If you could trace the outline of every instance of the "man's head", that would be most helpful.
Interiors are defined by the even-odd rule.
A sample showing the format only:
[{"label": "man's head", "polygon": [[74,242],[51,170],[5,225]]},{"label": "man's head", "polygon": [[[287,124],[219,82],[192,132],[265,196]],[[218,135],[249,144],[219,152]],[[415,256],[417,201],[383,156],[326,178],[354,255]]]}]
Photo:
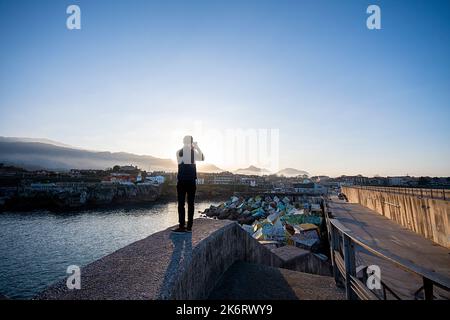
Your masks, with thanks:
[{"label": "man's head", "polygon": [[193,137],[189,135],[188,135],[184,137],[183,140],[183,144],[187,146],[188,146],[192,145],[193,141]]}]

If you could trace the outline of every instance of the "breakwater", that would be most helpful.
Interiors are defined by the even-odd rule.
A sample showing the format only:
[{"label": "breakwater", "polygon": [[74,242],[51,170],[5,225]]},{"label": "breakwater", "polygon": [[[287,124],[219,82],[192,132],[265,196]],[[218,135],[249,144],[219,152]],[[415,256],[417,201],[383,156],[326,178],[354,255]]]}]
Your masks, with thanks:
[{"label": "breakwater", "polygon": [[209,219],[196,219],[194,225],[196,231],[191,234],[179,235],[171,233],[170,229],[156,233],[144,239],[123,248],[88,265],[81,270],[83,284],[80,290],[69,290],[66,285],[66,281],[61,281],[43,291],[37,298],[42,299],[138,299],[203,299],[207,298],[223,273],[237,260],[261,263],[268,265],[278,266],[282,263],[281,259],[262,246],[235,223],[228,221],[221,221]]},{"label": "breakwater", "polygon": [[[302,253],[294,252],[295,258],[292,253],[277,254],[261,244],[253,238],[235,222],[200,218],[194,221],[194,229],[193,233],[175,234],[168,229],[154,234],[120,249],[82,268],[80,289],[68,289],[65,280],[59,281],[39,294],[35,299],[55,300],[106,300],[191,299],[224,298],[222,294],[230,290],[243,294],[245,299],[337,299],[343,296],[335,286],[333,278],[281,269],[289,262],[291,267],[308,264],[304,260],[310,257]],[[238,288],[229,288],[234,284],[226,279],[236,280],[235,272],[244,278],[238,281]]]},{"label": "breakwater", "polygon": [[39,183],[22,185],[18,186],[15,192],[11,192],[8,196],[3,198],[0,204],[0,210],[11,210],[16,211],[38,209],[63,210],[79,209],[121,204],[128,204],[148,202],[153,202],[158,199],[161,193],[161,186],[150,184],[123,184],[101,183],[90,183],[81,182],[77,183]]}]

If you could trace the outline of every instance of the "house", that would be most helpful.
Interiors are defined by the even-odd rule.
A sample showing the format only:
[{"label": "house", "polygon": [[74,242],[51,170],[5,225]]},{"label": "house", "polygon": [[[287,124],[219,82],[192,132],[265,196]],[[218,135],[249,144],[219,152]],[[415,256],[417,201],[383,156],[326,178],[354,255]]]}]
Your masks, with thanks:
[{"label": "house", "polygon": [[111,173],[110,176],[106,177],[105,181],[109,181],[113,183],[121,183],[128,182],[126,183],[134,182],[136,181],[136,177],[126,173]]},{"label": "house", "polygon": [[31,183],[29,186],[30,189],[34,191],[47,191],[54,190],[58,189],[58,185],[57,187],[56,183]]},{"label": "house", "polygon": [[258,185],[257,181],[257,177],[249,176],[241,176],[240,179],[240,184],[243,185],[248,185],[252,187],[256,187]]},{"label": "house", "polygon": [[314,194],[320,195],[321,194],[326,194],[327,192],[327,188],[319,184],[312,182],[307,182],[305,183],[294,183],[293,186],[294,190],[299,193]]},{"label": "house", "polygon": [[224,172],[213,176],[213,184],[224,185],[230,184],[234,184],[235,180],[235,178],[233,174],[232,173],[228,173]]},{"label": "house", "polygon": [[154,184],[163,184],[165,181],[165,177],[163,176],[160,175],[156,176],[147,176],[145,180]]},{"label": "house", "polygon": [[125,165],[123,166],[119,166],[119,171],[124,172],[134,172],[139,170],[140,169],[136,166],[130,165]]},{"label": "house", "polygon": [[411,180],[409,176],[397,176],[393,177],[387,177],[388,179],[388,184],[391,186],[405,186],[409,184],[407,183]]}]

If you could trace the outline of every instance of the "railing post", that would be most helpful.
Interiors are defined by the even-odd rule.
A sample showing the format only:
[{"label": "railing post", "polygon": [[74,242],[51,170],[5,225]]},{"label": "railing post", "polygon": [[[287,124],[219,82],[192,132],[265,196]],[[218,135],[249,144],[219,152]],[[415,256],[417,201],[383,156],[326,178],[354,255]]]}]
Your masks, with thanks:
[{"label": "railing post", "polygon": [[423,281],[424,299],[427,300],[433,300],[433,282],[430,280],[424,277],[423,276]]},{"label": "railing post", "polygon": [[356,276],[356,272],[355,253],[353,242],[352,242],[350,237],[343,232],[343,249],[345,265],[346,277],[346,281],[345,285],[346,295],[347,300],[356,300],[356,295],[353,291],[351,287],[351,276]]},{"label": "railing post", "polygon": [[339,274],[339,270],[336,264],[335,251],[339,251],[339,235],[337,230],[334,225],[330,222],[331,230],[331,253],[333,268],[333,274],[335,281],[336,285],[342,285]]}]

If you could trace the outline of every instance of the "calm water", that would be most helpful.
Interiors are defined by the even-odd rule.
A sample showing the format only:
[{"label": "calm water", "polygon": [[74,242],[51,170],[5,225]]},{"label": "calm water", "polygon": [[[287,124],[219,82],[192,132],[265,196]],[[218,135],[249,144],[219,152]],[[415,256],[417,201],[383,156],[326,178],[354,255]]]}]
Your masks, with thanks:
[{"label": "calm water", "polygon": [[[48,212],[16,213],[6,213],[0,214],[0,293],[11,298],[22,299],[30,298],[59,279],[66,277],[66,268],[70,265],[85,265],[131,243],[146,237],[151,234],[177,224],[178,220],[176,203],[156,204],[150,208],[86,211],[74,214],[56,214]],[[210,206],[211,202],[196,203],[196,216],[198,211]]]}]

